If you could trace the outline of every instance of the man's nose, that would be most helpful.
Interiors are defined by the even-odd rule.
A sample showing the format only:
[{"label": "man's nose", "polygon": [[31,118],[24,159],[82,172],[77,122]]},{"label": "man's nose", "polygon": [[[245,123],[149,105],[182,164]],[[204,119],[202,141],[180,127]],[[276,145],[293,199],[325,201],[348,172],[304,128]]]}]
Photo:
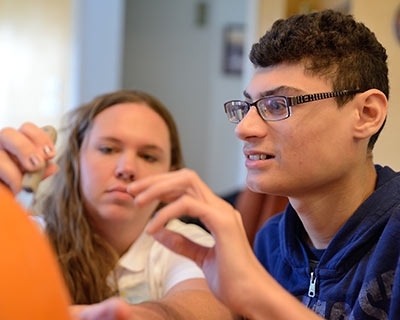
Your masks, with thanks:
[{"label": "man's nose", "polygon": [[251,138],[264,137],[267,133],[267,126],[266,122],[260,115],[256,107],[253,105],[245,116],[236,126],[235,131],[235,135],[240,139],[245,141]]}]

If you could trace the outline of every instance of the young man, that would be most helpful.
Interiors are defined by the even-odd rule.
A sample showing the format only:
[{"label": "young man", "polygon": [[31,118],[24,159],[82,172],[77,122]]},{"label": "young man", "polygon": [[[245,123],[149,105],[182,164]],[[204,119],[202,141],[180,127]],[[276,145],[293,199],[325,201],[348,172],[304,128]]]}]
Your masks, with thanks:
[{"label": "young man", "polygon": [[[244,153],[248,170],[247,183],[251,189],[259,192],[288,196],[290,203],[284,212],[270,219],[259,232],[255,244],[255,257],[249,244],[238,212],[212,192],[195,173],[187,169],[150,177],[132,183],[127,187],[139,207],[157,199],[170,203],[160,210],[148,229],[164,245],[196,261],[206,275],[207,281],[216,296],[237,313],[251,319],[317,319],[321,316],[328,319],[396,319],[400,313],[400,236],[400,175],[387,167],[373,166],[372,149],[386,119],[388,92],[388,74],[385,51],[370,30],[350,16],[331,11],[325,11],[278,20],[259,42],[253,46],[250,57],[257,69],[245,92],[246,101],[230,101],[225,104],[225,110],[230,121],[237,123],[236,134],[244,143]],[[214,236],[216,244],[210,248],[201,246],[163,228],[167,221],[184,213],[201,219]],[[127,310],[121,301],[111,300],[87,310],[86,319],[107,309],[114,310]]]},{"label": "young man", "polygon": [[[225,110],[231,122],[237,123],[236,134],[244,143],[243,153],[246,157],[247,183],[253,191],[288,196],[290,203],[285,212],[272,218],[259,232],[255,244],[256,261],[246,241],[239,214],[214,195],[193,172],[184,171],[136,182],[127,189],[136,196],[136,203],[141,206],[156,198],[172,202],[161,211],[149,229],[163,243],[178,252],[194,259],[205,271],[210,286],[216,295],[236,312],[252,319],[314,319],[318,315],[328,319],[395,319],[400,313],[399,270],[400,242],[400,175],[387,167],[373,166],[372,149],[386,119],[389,90],[386,52],[370,30],[350,16],[331,11],[323,11],[277,21],[251,50],[250,58],[257,69],[244,94],[247,101],[230,101],[225,104]],[[165,221],[184,213],[199,217],[216,238],[216,245],[212,248],[200,247],[162,229]]]},{"label": "young man", "polygon": [[[256,67],[256,72],[245,92],[246,99],[257,107],[248,110],[249,103],[226,103],[226,109],[231,120],[240,121],[236,128],[236,135],[244,141],[244,152],[247,156],[246,165],[248,169],[247,183],[255,191],[287,195],[291,202],[284,214],[272,219],[258,234],[255,245],[255,253],[262,264],[281,285],[318,314],[329,319],[351,318],[360,319],[384,319],[397,316],[391,310],[398,302],[392,293],[400,249],[398,237],[400,193],[400,176],[387,167],[373,166],[372,149],[385,121],[389,91],[385,49],[379,43],[372,32],[349,16],[328,11],[304,16],[297,16],[276,23],[252,49],[250,59]],[[266,97],[271,95],[296,96],[296,98]]]}]

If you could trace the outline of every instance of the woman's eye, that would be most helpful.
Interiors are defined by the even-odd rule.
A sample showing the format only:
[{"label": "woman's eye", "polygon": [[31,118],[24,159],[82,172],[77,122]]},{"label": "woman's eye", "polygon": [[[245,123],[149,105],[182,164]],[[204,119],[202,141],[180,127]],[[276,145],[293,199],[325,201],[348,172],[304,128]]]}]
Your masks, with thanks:
[{"label": "woman's eye", "polygon": [[107,146],[102,146],[98,147],[98,149],[101,153],[106,154],[110,154],[114,152],[115,150],[114,148]]},{"label": "woman's eye", "polygon": [[153,156],[148,154],[144,154],[143,156],[142,154],[142,158],[148,162],[152,163],[157,161],[158,160],[157,158]]}]

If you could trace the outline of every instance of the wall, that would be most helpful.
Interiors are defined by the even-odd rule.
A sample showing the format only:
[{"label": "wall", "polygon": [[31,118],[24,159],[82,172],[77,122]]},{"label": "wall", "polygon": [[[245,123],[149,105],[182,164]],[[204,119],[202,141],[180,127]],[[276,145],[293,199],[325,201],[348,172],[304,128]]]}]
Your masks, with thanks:
[{"label": "wall", "polygon": [[29,120],[40,125],[50,124],[57,125],[59,115],[63,112],[68,99],[68,74],[70,54],[70,44],[71,10],[69,0],[54,1],[50,0],[37,0],[33,2],[29,0],[0,0],[0,122],[0,127],[9,126],[18,127],[24,122]]},{"label": "wall", "polygon": [[92,99],[97,95],[120,89],[122,84],[122,64],[124,29],[124,16],[125,0],[71,0],[72,4],[72,31],[73,35],[71,53],[72,51],[70,74],[71,82],[71,86],[69,98],[69,108],[73,108]]},{"label": "wall", "polygon": [[58,126],[60,117],[65,111],[91,99],[99,94],[121,88],[122,79],[122,57],[124,21],[124,0],[37,0],[33,2],[29,0],[0,0],[0,71],[0,127],[9,126],[17,127],[22,123],[28,120],[40,125],[51,124]]},{"label": "wall", "polygon": [[394,15],[396,11],[400,9],[400,2],[397,0],[386,0],[384,3],[372,0],[352,0],[351,10],[356,19],[361,21],[373,31],[378,39],[387,50],[388,58],[390,88],[389,111],[386,125],[377,142],[374,152],[374,162],[389,165],[395,169],[400,171],[400,131],[399,129],[400,119],[400,42],[395,38],[394,27]]},{"label": "wall", "polygon": [[234,133],[235,125],[228,122],[222,105],[229,100],[243,98],[243,91],[245,87],[244,78],[245,78],[246,66],[251,64],[248,58],[248,48],[244,42],[243,72],[240,76],[236,75],[227,75],[221,72],[222,59],[223,55],[223,29],[226,25],[242,23],[247,37],[251,31],[248,18],[250,8],[248,0],[218,0],[213,2],[210,24],[211,29],[210,38],[210,42],[211,58],[209,62],[209,81],[210,89],[209,120],[209,130],[207,133],[207,139],[208,155],[206,161],[206,174],[207,182],[216,193],[225,194],[242,188],[245,184],[245,175],[241,174],[244,164],[244,157],[242,151],[242,144],[236,137]]},{"label": "wall", "polygon": [[202,26],[196,23],[197,0],[151,0],[145,1],[131,0],[126,2],[126,19],[123,83],[123,88],[144,90],[158,97],[171,111],[176,120],[181,137],[187,166],[195,170],[216,193],[224,194],[238,187],[237,170],[240,165],[238,156],[240,145],[233,133],[233,126],[229,124],[223,110],[223,104],[226,100],[240,97],[243,90],[241,76],[223,75],[222,70],[222,47],[223,27],[230,23],[244,23],[246,16],[246,3],[241,0],[231,0],[203,1],[207,6],[205,22]]}]

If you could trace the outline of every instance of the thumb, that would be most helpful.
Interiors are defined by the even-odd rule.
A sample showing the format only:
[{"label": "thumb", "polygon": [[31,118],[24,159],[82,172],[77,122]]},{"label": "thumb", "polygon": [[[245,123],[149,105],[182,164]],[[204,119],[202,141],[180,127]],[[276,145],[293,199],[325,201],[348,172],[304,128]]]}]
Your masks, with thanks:
[{"label": "thumb", "polygon": [[46,169],[44,173],[43,178],[44,179],[58,172],[58,166],[54,163],[49,161],[47,165]]}]

